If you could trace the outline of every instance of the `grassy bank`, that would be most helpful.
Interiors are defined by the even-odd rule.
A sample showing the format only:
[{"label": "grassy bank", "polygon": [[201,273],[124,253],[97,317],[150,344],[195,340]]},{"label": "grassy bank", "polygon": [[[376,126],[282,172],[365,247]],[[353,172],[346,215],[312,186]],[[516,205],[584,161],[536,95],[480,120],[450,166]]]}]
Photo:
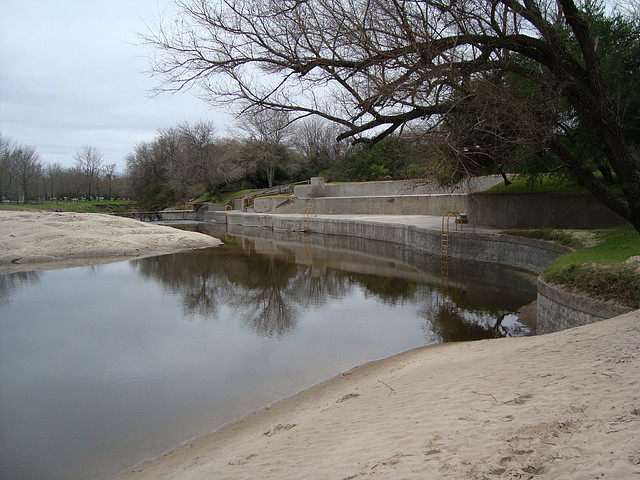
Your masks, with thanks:
[{"label": "grassy bank", "polygon": [[[482,194],[498,195],[521,194],[556,194],[579,195],[586,195],[591,194],[584,186],[578,185],[574,179],[568,176],[548,174],[534,177],[520,176],[513,177],[509,185],[500,184],[482,192]],[[606,185],[606,187],[612,194],[622,194],[619,184]],[[595,176],[601,179],[600,175]]]},{"label": "grassy bank", "polygon": [[570,230],[552,229],[513,231],[504,232],[509,234],[552,241],[571,247],[575,251],[559,258],[542,273],[542,279],[557,284],[568,290],[587,294],[591,297],[635,308],[640,308],[640,263],[626,263],[630,257],[640,256],[640,236],[632,226],[600,230]]},{"label": "grassy bank", "polygon": [[82,213],[102,213],[129,212],[134,210],[135,204],[130,201],[118,200],[81,200],[74,202],[72,201],[59,200],[55,201],[44,201],[21,204],[0,204],[0,210],[25,210],[48,211],[58,211]]}]

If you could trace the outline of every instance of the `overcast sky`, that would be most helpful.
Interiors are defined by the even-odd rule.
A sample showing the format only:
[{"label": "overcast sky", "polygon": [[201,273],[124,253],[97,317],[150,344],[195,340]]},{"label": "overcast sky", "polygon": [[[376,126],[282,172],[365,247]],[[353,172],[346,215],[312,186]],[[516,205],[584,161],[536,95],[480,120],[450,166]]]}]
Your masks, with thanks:
[{"label": "overcast sky", "polygon": [[0,0],[0,130],[3,136],[11,138],[20,144],[34,146],[44,164],[56,162],[66,167],[74,165],[73,155],[84,145],[93,146],[101,152],[105,163],[116,163],[121,172],[124,168],[124,158],[139,142],[152,140],[158,129],[170,127],[185,121],[211,120],[222,134],[231,118],[209,106],[190,93],[149,97],[151,88],[158,82],[147,74],[149,50],[141,45],[137,34],[147,32],[148,27],[157,24],[160,14],[170,8],[171,0]]}]

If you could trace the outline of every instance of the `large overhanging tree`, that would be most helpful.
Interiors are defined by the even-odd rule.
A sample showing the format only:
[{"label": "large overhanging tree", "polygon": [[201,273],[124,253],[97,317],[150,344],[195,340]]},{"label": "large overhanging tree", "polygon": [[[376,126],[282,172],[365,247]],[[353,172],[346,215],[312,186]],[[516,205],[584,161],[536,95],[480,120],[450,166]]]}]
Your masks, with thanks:
[{"label": "large overhanging tree", "polygon": [[[625,142],[622,118],[597,54],[598,38],[593,35],[588,15],[571,0],[177,0],[178,17],[160,26],[147,40],[156,47],[154,70],[163,75],[162,91],[197,86],[211,102],[242,104],[248,109],[269,109],[287,112],[292,119],[316,115],[340,124],[343,130],[338,139],[362,140],[365,136],[374,142],[416,121],[435,129],[444,115],[464,111],[471,98],[469,85],[496,74],[517,76],[547,92],[553,92],[564,107],[557,114],[558,122],[544,138],[546,146],[598,200],[631,222],[640,232],[640,174],[629,144]],[[616,173],[623,195],[612,195],[566,140],[566,128],[588,128],[611,169]]]}]

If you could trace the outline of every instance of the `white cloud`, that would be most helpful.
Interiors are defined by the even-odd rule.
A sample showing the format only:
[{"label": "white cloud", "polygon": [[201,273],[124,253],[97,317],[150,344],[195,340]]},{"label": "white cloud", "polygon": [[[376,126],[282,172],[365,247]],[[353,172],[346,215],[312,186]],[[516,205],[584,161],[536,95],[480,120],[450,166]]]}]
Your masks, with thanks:
[{"label": "white cloud", "polygon": [[158,129],[167,128],[184,121],[213,120],[220,132],[231,118],[220,111],[214,110],[189,92],[148,98],[155,81],[146,72],[148,50],[141,46],[137,35],[146,31],[169,6],[169,2],[156,0],[118,0],[95,2],[72,0],[23,0],[19,2],[3,2],[0,31],[0,132],[20,143],[36,147],[44,163],[58,162],[65,166],[73,165],[73,154],[83,145],[92,145],[103,153],[105,162],[124,167],[124,158],[139,142],[153,139]]}]

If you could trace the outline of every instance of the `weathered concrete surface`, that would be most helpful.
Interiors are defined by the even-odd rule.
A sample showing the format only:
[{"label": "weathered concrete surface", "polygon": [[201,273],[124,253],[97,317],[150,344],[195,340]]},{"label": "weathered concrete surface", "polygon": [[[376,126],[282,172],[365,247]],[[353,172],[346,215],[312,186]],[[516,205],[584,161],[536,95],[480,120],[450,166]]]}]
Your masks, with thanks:
[{"label": "weathered concrete surface", "polygon": [[[294,231],[272,230],[234,225],[227,226],[209,224],[208,233],[219,238],[238,235],[253,240],[255,251],[274,254],[284,254],[295,257],[297,263],[310,266],[320,271],[330,268],[339,268],[352,262],[354,258],[362,257],[362,261],[356,261],[358,268],[349,270],[382,275],[390,272],[397,274],[398,270],[403,270],[403,278],[438,284],[442,282],[441,269],[442,263],[439,251],[432,254],[418,250],[410,246],[350,236],[327,235]],[[465,290],[467,298],[480,298],[484,295],[492,295],[487,291],[498,286],[521,292],[530,298],[536,295],[536,275],[518,268],[510,268],[492,263],[481,263],[473,261],[451,258],[447,265],[450,278],[454,280],[457,288]],[[383,261],[363,261],[372,257]]]},{"label": "weathered concrete surface", "polygon": [[[319,233],[329,238],[335,236],[357,239],[361,242],[373,240],[410,247],[412,251],[429,255],[432,262],[440,252],[442,232],[442,219],[438,216],[417,216],[333,215],[306,217],[299,215],[277,215],[231,212],[225,213],[207,212],[205,221],[224,225],[232,231],[236,228],[255,227],[278,231]],[[470,260],[519,268],[531,273],[538,274],[554,260],[572,249],[547,242],[501,234],[495,228],[464,225],[462,231],[455,231],[455,224],[450,224],[449,257],[458,260]],[[564,291],[538,280],[537,333],[544,333],[585,324],[626,313],[632,309],[598,301]],[[409,263],[419,261],[416,257],[404,259]]]},{"label": "weathered concrete surface", "polygon": [[548,333],[591,323],[601,320],[611,318],[632,311],[633,309],[597,300],[578,294],[566,291],[545,282],[539,278],[537,285],[537,333]]},{"label": "weathered concrete surface", "polygon": [[527,194],[495,195],[475,194],[469,196],[469,217],[477,224],[497,227],[506,229],[511,228],[605,228],[623,225],[628,222],[589,195],[549,194]]},{"label": "weathered concrete surface", "polygon": [[440,216],[449,211],[467,212],[468,206],[468,196],[464,194],[435,194],[433,195],[425,195],[373,196],[304,198],[294,197],[263,197],[254,199],[254,212],[259,213],[294,214],[302,214],[307,209],[312,209],[318,214],[332,214],[336,215],[349,214],[394,215],[433,215]]},{"label": "weathered concrete surface", "polygon": [[254,209],[255,213],[301,214],[310,209],[320,214],[361,214],[384,215],[441,215],[449,211],[467,212],[468,206],[467,193],[486,190],[500,182],[501,178],[497,176],[486,176],[471,179],[452,188],[416,181],[391,181],[336,184],[325,184],[323,177],[313,177],[309,185],[294,186],[294,197],[262,197],[254,199]]},{"label": "weathered concrete surface", "polygon": [[[324,184],[324,197],[361,197],[417,195],[436,194],[466,193],[483,191],[496,185],[502,181],[501,176],[491,176],[475,177],[454,187],[442,187],[435,184],[417,180],[365,182],[340,184]],[[299,198],[312,197],[313,185],[300,185],[294,187],[294,196]]]},{"label": "weathered concrete surface", "polygon": [[[313,177],[310,185],[299,185],[294,188],[294,196],[255,198],[253,212],[258,213],[283,214],[302,214],[310,212],[329,215],[432,215],[439,216],[452,211],[465,213],[473,224],[503,229],[520,228],[604,228],[627,224],[625,220],[589,195],[551,194],[528,194],[490,195],[479,193],[501,182],[501,176],[486,176],[473,178],[453,188],[444,188],[415,181],[392,181],[337,184],[324,184],[323,177]],[[246,210],[242,198],[232,202],[233,210]]]},{"label": "weathered concrete surface", "polygon": [[[322,197],[326,196],[325,182],[323,177],[312,177],[310,180],[310,195],[308,196],[315,197]],[[295,193],[295,186],[294,191]]]},{"label": "weathered concrete surface", "polygon": [[[307,217],[301,215],[244,213],[238,212],[206,212],[205,221],[229,225],[256,227],[274,230],[297,231],[352,237],[393,243],[408,246],[427,254],[440,254],[442,220],[441,216],[379,215],[322,215]],[[557,257],[571,250],[546,242],[500,234],[499,230],[476,227],[472,225],[464,225],[462,231],[456,231],[453,220],[450,225],[450,257],[507,265],[538,273]]]}]

